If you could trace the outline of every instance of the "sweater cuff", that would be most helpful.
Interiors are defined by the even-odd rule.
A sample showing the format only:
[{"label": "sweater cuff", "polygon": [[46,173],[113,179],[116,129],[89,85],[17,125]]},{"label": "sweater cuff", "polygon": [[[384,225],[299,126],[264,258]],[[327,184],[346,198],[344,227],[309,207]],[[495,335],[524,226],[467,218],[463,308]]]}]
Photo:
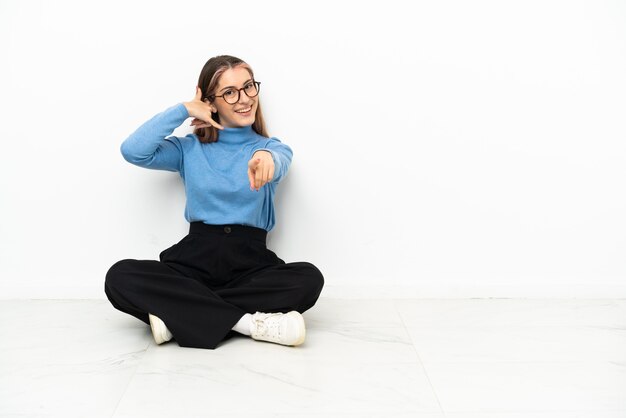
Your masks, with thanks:
[{"label": "sweater cuff", "polygon": [[190,116],[187,109],[185,105],[181,102],[182,103],[178,103],[175,107],[176,110],[180,116],[182,118],[186,119],[190,117]]}]

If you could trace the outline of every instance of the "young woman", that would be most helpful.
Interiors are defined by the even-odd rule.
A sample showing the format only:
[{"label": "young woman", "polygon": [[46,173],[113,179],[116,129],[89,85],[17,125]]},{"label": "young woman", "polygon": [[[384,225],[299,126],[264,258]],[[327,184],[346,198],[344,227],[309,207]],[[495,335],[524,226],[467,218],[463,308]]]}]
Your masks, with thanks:
[{"label": "young woman", "polygon": [[[267,134],[259,100],[260,83],[247,63],[233,56],[221,55],[209,59],[202,69],[194,99],[168,108],[143,124],[121,144],[121,153],[128,162],[144,168],[179,172],[185,186],[186,198],[185,218],[190,223],[189,234],[176,244],[162,251],[159,256],[160,261],[125,259],[114,264],[106,274],[105,293],[114,307],[149,324],[157,345],[173,339],[181,346],[212,349],[235,332],[260,340],[293,346],[302,344],[305,338],[305,323],[301,314],[315,304],[323,288],[324,280],[320,271],[309,262],[286,263],[266,247],[266,235],[275,225],[273,200],[277,185],[286,175],[292,159],[292,148]],[[168,136],[190,116],[194,132],[183,137]]]}]

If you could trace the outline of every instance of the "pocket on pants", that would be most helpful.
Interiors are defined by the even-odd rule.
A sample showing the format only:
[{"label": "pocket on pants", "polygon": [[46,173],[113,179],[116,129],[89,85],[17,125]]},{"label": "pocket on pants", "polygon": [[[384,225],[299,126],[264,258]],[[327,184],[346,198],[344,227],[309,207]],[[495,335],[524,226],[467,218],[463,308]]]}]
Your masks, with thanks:
[{"label": "pocket on pants", "polygon": [[159,254],[159,258],[161,262],[172,261],[177,260],[183,251],[185,246],[190,240],[190,235],[188,235],[183,238],[177,243],[164,250]]},{"label": "pocket on pants", "polygon": [[217,264],[219,257],[219,241],[211,238],[195,234],[190,234],[174,245],[161,252],[160,256],[160,260],[187,277],[193,278],[209,284],[219,284],[220,276],[217,272]]},{"label": "pocket on pants", "polygon": [[245,252],[248,256],[250,261],[252,261],[253,267],[273,265],[284,264],[284,261],[278,257],[275,253],[267,248],[265,242],[251,239],[247,239],[245,243]]}]

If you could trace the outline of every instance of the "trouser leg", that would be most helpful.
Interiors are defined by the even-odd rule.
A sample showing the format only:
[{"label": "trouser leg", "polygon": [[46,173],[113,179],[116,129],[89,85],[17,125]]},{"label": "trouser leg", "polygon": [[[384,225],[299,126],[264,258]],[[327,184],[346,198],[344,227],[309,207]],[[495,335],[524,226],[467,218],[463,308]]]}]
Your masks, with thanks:
[{"label": "trouser leg", "polygon": [[107,272],[105,284],[105,293],[115,308],[136,317],[144,322],[149,324],[148,313],[152,313],[162,319],[179,345],[183,347],[206,348],[213,349],[227,336],[234,325],[246,311],[229,303],[196,279],[187,277],[160,261],[126,259],[115,263]]},{"label": "trouser leg", "polygon": [[295,263],[279,264],[265,267],[230,282],[227,287],[219,289],[215,291],[222,299],[250,313],[259,312],[281,312],[285,313],[294,310],[302,313],[311,308],[316,302],[322,290],[324,283],[323,275],[313,264],[306,262],[293,262]]},{"label": "trouser leg", "polygon": [[303,262],[286,264],[265,246],[266,231],[238,225],[222,226],[210,226],[198,221],[190,224],[190,233],[178,243],[163,251],[159,256],[161,261],[126,259],[114,264],[106,274],[105,292],[114,307],[149,324],[148,313],[152,313],[162,319],[181,347],[214,348],[223,340],[235,334],[231,329],[245,313],[264,312],[285,312],[296,310],[302,313],[314,305],[320,294],[324,280],[319,270],[310,263]]}]

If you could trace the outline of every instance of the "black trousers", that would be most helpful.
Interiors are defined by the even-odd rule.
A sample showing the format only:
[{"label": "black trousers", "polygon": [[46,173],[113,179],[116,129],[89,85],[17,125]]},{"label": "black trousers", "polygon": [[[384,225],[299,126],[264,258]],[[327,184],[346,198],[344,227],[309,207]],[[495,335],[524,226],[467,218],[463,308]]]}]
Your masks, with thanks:
[{"label": "black trousers", "polygon": [[154,314],[164,321],[177,343],[183,347],[214,349],[221,342],[231,337],[235,333],[231,329],[245,313],[266,312],[288,312],[294,310],[303,313],[315,304],[323,288],[324,279],[320,271],[311,263],[303,262],[286,263],[266,247],[266,230],[238,225],[208,225],[201,222],[192,222],[187,236],[174,245],[162,251],[159,256],[160,261],[148,260],[124,259],[111,266],[106,275],[105,292],[109,300],[116,309],[129,314],[149,324],[148,313]]}]

